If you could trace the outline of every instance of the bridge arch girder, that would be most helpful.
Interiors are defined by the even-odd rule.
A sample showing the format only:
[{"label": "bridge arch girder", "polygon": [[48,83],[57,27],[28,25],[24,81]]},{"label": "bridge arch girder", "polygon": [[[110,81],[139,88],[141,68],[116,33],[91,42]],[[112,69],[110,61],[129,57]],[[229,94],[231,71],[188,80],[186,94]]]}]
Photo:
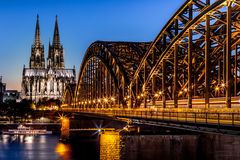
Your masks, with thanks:
[{"label": "bridge arch girder", "polygon": [[[165,107],[166,105],[166,100],[172,100],[173,107],[178,107],[177,100],[186,98],[188,107],[192,108],[192,98],[198,98],[205,97],[206,108],[209,108],[209,98],[216,97],[226,96],[226,101],[228,101],[232,93],[235,97],[240,90],[238,86],[239,82],[239,38],[239,2],[220,0],[215,2],[207,4],[197,16],[193,17],[193,13],[189,10],[194,8],[188,8],[189,16],[189,21],[175,37],[168,41],[165,46],[156,58],[153,67],[146,66],[146,60],[152,57],[150,55],[155,54],[158,43],[164,42],[163,36],[166,30],[166,27],[162,30],[149,49],[146,53],[130,84],[130,88],[136,86],[136,82],[138,79],[138,75],[141,71],[145,75],[144,82],[141,84],[140,89],[145,98],[141,98],[137,92],[138,98],[133,99],[133,103],[139,107],[141,103],[143,108],[150,104]],[[234,79],[234,87],[231,86],[232,79]],[[192,6],[192,4],[187,3],[187,7]],[[220,91],[220,84],[224,89]],[[176,16],[172,17],[174,21]]]},{"label": "bridge arch girder", "polygon": [[[134,69],[130,69],[132,64],[137,66],[149,43],[120,42],[109,42],[97,41],[92,44],[88,49],[85,55],[79,72],[79,76],[77,86],[75,92],[75,102],[76,106],[85,107],[103,107],[102,103],[103,101],[107,102],[112,101],[110,105],[103,105],[106,106],[112,106],[112,104],[125,106],[124,97],[127,91],[127,87],[129,83],[131,75],[134,73]],[[144,51],[140,52],[138,47],[134,48],[135,45],[143,45]],[[125,57],[129,55],[134,57],[133,59],[130,57],[128,62]],[[130,55],[126,52],[131,53]],[[129,65],[130,61],[132,63]],[[133,72],[130,74],[128,73]]]},{"label": "bridge arch girder", "polygon": [[62,99],[62,107],[74,107],[74,103],[75,91],[76,84],[67,84],[64,90],[64,93]]}]

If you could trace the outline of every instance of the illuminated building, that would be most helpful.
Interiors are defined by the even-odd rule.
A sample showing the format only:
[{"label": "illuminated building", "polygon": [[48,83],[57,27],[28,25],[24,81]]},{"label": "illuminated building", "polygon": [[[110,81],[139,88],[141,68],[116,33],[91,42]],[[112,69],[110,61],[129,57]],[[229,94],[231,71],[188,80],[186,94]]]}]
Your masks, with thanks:
[{"label": "illuminated building", "polygon": [[6,90],[3,95],[3,102],[12,101],[20,102],[20,93],[16,90]]},{"label": "illuminated building", "polygon": [[2,82],[2,76],[0,76],[0,103],[4,102],[3,101],[3,95],[6,89],[6,84]]},{"label": "illuminated building", "polygon": [[76,78],[75,67],[72,69],[66,69],[64,63],[64,56],[63,47],[60,41],[57,16],[56,19],[52,45],[49,43],[47,62],[47,64],[45,64],[44,50],[44,46],[41,41],[40,32],[39,18],[37,15],[37,18],[34,42],[31,49],[31,54],[29,64],[29,69],[24,66],[22,76],[22,99],[30,99],[34,101],[38,101],[44,98],[48,99],[52,98],[54,99],[58,99],[63,95],[64,89],[67,84],[72,84],[76,82]]}]

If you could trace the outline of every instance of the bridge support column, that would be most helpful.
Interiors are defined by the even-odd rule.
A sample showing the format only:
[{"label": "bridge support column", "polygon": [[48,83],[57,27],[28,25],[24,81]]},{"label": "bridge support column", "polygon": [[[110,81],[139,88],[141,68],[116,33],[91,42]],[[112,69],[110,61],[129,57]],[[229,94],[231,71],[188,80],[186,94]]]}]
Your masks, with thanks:
[{"label": "bridge support column", "polygon": [[178,92],[177,87],[178,89],[177,85],[178,81],[178,72],[177,74],[178,70],[178,54],[177,56],[178,52],[178,46],[176,43],[174,53],[174,75],[173,79],[174,77],[173,84],[174,82],[173,86],[174,85],[173,91],[174,107],[177,108],[178,108]]},{"label": "bridge support column", "polygon": [[189,38],[188,41],[188,108],[192,108],[192,29],[189,29],[188,38]]},{"label": "bridge support column", "polygon": [[140,107],[138,105],[139,96],[138,98],[139,94],[138,88],[139,90],[138,85],[138,77],[136,80],[136,85],[135,83],[136,89],[135,87],[136,91],[136,92],[135,96],[136,94],[135,102],[135,108],[136,108]]},{"label": "bridge support column", "polygon": [[155,88],[156,88],[155,84],[156,86],[156,77],[157,76],[153,75],[152,82],[152,98],[153,96],[152,101],[152,106],[155,106],[156,102],[155,102],[158,97],[159,96],[154,95],[157,94],[154,92],[156,92]]},{"label": "bridge support column", "polygon": [[166,96],[165,98],[166,94],[165,92],[166,92],[165,86],[166,76],[166,63],[165,59],[163,59],[162,66],[162,107],[165,108],[166,108]]},{"label": "bridge support column", "polygon": [[232,2],[229,1],[227,5],[227,14],[226,19],[227,17],[226,35],[226,106],[229,108],[231,108],[231,85],[232,87],[231,82],[232,84],[231,79],[231,12],[232,14],[231,10],[231,6]]},{"label": "bridge support column", "polygon": [[70,130],[70,122],[69,118],[63,117],[61,119],[61,134],[60,139],[64,141],[65,141],[69,140]]},{"label": "bridge support column", "polygon": [[132,86],[130,83],[129,89],[128,93],[129,92],[128,96],[129,94],[130,98],[128,102],[129,104],[128,103],[128,108],[131,109],[133,108],[133,101],[132,90]]},{"label": "bridge support column", "polygon": [[238,78],[237,71],[238,70],[237,67],[238,63],[237,65],[237,60],[238,56],[237,58],[238,49],[238,45],[236,43],[235,50],[235,57],[234,72],[234,96],[237,96],[237,78],[238,80],[237,76]]},{"label": "bridge support column", "polygon": [[144,108],[147,108],[147,96],[145,83],[146,79],[146,63],[145,65],[146,61],[144,64],[144,81],[143,85],[144,83],[143,87],[144,101]]},{"label": "bridge support column", "polygon": [[206,15],[206,24],[205,28],[206,32],[205,39],[206,42],[205,47],[205,107],[206,109],[209,108],[209,92],[210,88],[209,75],[209,64],[210,60],[209,62],[210,46],[210,19],[209,15]]}]

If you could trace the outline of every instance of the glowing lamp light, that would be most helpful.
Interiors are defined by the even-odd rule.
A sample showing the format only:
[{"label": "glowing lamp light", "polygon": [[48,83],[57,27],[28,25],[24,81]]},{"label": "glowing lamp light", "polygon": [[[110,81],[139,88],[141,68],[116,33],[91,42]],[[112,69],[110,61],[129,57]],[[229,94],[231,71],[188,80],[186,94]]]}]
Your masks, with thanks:
[{"label": "glowing lamp light", "polygon": [[130,98],[130,96],[127,96],[127,98]]},{"label": "glowing lamp light", "polygon": [[137,99],[140,99],[140,96],[137,96]]},{"label": "glowing lamp light", "polygon": [[183,92],[181,91],[179,92],[180,96]]},{"label": "glowing lamp light", "polygon": [[101,99],[98,99],[99,104],[101,101]]},{"label": "glowing lamp light", "polygon": [[186,89],[185,87],[184,92],[187,92],[187,88]]},{"label": "glowing lamp light", "polygon": [[106,98],[104,98],[104,102],[108,102],[108,99]]},{"label": "glowing lamp light", "polygon": [[153,96],[158,97],[159,95],[157,93]]},{"label": "glowing lamp light", "polygon": [[94,99],[93,101],[94,105],[96,101]]},{"label": "glowing lamp light", "polygon": [[115,101],[115,98],[113,97],[111,97],[111,101]]},{"label": "glowing lamp light", "polygon": [[159,91],[159,94],[162,95],[162,91]]},{"label": "glowing lamp light", "polygon": [[223,87],[225,87],[225,84],[223,83],[220,85]]},{"label": "glowing lamp light", "polygon": [[145,96],[143,95],[145,94],[141,94],[141,97]]},{"label": "glowing lamp light", "polygon": [[218,85],[216,88],[215,86],[215,90],[218,91],[219,89]]},{"label": "glowing lamp light", "polygon": [[127,100],[126,96],[125,98],[124,96],[124,100]]}]

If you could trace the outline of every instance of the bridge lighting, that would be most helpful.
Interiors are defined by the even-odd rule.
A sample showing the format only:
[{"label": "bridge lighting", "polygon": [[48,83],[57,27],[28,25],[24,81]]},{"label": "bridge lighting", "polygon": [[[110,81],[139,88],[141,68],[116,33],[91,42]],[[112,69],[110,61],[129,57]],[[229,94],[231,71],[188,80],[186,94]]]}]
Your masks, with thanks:
[{"label": "bridge lighting", "polygon": [[108,100],[107,98],[106,98],[104,98],[104,102],[106,102],[107,104]]}]

